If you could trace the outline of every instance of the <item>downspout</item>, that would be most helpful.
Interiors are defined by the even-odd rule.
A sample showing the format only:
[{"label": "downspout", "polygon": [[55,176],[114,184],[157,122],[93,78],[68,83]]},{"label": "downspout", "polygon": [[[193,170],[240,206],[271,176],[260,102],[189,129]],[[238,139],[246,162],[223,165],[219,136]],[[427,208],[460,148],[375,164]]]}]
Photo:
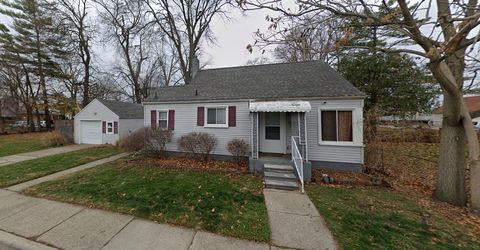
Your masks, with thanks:
[{"label": "downspout", "polygon": [[306,111],[304,114],[304,122],[305,138],[305,159],[307,163],[308,161],[308,145],[307,134],[306,119]]}]

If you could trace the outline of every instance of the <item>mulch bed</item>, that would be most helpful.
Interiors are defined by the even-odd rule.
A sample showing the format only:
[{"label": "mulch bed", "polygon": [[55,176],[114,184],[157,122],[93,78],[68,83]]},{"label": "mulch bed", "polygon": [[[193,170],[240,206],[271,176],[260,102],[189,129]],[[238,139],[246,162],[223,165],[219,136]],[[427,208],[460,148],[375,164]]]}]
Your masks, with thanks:
[{"label": "mulch bed", "polygon": [[185,158],[183,157],[164,157],[158,158],[142,157],[139,157],[126,161],[127,166],[136,166],[141,165],[147,167],[158,168],[172,170],[178,170],[201,171],[212,171],[232,173],[237,173],[248,174],[248,161],[243,161],[238,163],[231,161],[223,161],[213,160],[205,161]]}]

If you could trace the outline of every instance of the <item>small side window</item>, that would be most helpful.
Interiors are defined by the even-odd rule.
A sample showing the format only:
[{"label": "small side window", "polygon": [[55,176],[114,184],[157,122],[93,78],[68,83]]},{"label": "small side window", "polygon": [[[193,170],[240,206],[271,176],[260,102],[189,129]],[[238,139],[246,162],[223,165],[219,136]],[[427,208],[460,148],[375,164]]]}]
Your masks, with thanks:
[{"label": "small side window", "polygon": [[113,126],[113,122],[107,122],[107,134],[113,134],[114,132]]}]

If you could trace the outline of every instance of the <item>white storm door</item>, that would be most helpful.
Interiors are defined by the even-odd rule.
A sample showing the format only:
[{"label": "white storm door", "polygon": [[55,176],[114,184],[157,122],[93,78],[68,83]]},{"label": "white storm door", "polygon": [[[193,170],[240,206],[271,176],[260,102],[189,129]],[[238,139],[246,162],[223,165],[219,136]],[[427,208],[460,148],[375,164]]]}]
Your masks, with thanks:
[{"label": "white storm door", "polygon": [[283,154],[286,153],[285,136],[285,113],[281,112],[262,112],[260,120],[260,152],[269,153],[279,153]]}]

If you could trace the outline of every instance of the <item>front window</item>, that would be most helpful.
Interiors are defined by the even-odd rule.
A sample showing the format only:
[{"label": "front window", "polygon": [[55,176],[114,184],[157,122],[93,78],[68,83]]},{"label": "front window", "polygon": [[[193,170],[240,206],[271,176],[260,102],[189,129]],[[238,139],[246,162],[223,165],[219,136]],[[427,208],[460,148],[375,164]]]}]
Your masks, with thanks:
[{"label": "front window", "polygon": [[161,128],[168,128],[168,112],[166,111],[158,111],[158,127]]},{"label": "front window", "polygon": [[352,142],[353,140],[352,114],[352,111],[327,110],[321,110],[321,141],[335,141]]},{"label": "front window", "polygon": [[107,134],[113,134],[113,122],[107,122]]},{"label": "front window", "polygon": [[207,126],[209,125],[212,126],[226,126],[227,124],[227,119],[226,121],[227,113],[227,109],[225,108],[207,108],[206,114]]},{"label": "front window", "polygon": [[280,140],[280,132],[281,134],[280,125],[280,113],[276,112],[275,113],[271,112],[267,112],[266,114],[265,112],[265,139],[268,140]]}]

